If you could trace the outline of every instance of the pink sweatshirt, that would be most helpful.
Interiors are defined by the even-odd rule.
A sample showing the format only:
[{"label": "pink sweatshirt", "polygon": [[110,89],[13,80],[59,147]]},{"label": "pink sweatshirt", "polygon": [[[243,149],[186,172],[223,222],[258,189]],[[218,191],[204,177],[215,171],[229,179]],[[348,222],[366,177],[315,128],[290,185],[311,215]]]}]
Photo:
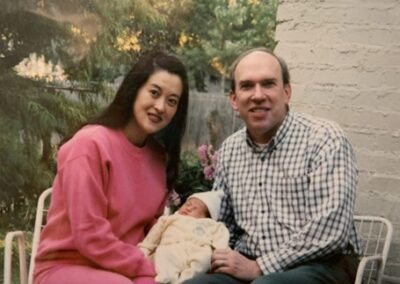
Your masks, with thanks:
[{"label": "pink sweatshirt", "polygon": [[55,265],[69,263],[87,265],[116,272],[130,278],[141,276],[155,276],[154,266],[137,247],[156,220],[162,213],[165,205],[166,193],[165,156],[162,150],[154,144],[139,148],[129,142],[122,131],[118,131],[97,125],[91,125],[83,128],[70,140],[62,146],[58,154],[58,171],[54,181],[51,205],[48,217],[48,222],[42,233],[36,261],[35,275],[40,277],[42,273]]}]

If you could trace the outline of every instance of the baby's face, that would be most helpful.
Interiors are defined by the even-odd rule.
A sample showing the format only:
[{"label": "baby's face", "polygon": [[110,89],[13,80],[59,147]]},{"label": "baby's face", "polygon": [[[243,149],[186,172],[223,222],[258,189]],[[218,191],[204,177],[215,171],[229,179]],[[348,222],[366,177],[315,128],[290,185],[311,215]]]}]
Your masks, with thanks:
[{"label": "baby's face", "polygon": [[197,218],[206,218],[208,213],[208,210],[206,206],[200,199],[193,197],[188,200],[182,205],[178,211],[179,214],[184,215],[185,215]]}]

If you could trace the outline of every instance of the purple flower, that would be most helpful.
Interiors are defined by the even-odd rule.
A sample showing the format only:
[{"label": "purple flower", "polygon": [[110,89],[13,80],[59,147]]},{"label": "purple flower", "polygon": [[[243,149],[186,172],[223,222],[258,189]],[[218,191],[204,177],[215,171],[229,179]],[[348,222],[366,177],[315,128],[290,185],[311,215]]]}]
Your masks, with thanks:
[{"label": "purple flower", "polygon": [[212,164],[215,168],[216,167],[218,160],[218,152],[215,152],[211,157],[211,166]]},{"label": "purple flower", "polygon": [[214,178],[214,167],[211,165],[204,167],[203,171],[204,175],[207,180],[213,180]]},{"label": "purple flower", "polygon": [[178,206],[180,203],[180,197],[178,193],[174,190],[172,190],[169,194],[167,200],[167,206],[169,207],[174,206]]},{"label": "purple flower", "polygon": [[203,167],[207,165],[208,163],[208,145],[204,144],[200,146],[197,151],[200,161],[200,162]]},{"label": "purple flower", "polygon": [[199,147],[197,151],[200,163],[203,168],[203,173],[206,180],[213,180],[215,176],[215,169],[217,164],[218,156],[218,152],[215,152],[212,145],[208,144],[204,144]]}]

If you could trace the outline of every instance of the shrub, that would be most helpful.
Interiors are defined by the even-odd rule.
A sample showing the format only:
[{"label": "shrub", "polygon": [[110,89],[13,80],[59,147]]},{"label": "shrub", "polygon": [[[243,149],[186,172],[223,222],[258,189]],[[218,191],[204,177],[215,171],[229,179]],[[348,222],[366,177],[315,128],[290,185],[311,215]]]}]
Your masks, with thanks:
[{"label": "shrub", "polygon": [[212,145],[204,144],[199,147],[196,153],[189,151],[184,152],[179,167],[179,174],[175,190],[176,191],[171,193],[169,200],[169,205],[173,211],[191,195],[194,193],[207,191],[211,190],[214,178],[216,164],[217,162],[218,152],[214,151]]}]

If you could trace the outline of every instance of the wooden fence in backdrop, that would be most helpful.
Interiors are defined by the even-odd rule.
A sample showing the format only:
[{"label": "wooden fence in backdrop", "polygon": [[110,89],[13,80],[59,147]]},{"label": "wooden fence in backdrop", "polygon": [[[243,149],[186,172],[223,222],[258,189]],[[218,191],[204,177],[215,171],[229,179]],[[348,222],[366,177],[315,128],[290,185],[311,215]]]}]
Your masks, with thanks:
[{"label": "wooden fence in backdrop", "polygon": [[213,93],[206,93],[191,91],[190,95],[188,119],[187,129],[182,147],[186,150],[191,150],[195,149],[200,145],[206,143],[211,143],[217,150],[224,139],[244,125],[236,113],[232,109],[227,96],[217,92]]}]

